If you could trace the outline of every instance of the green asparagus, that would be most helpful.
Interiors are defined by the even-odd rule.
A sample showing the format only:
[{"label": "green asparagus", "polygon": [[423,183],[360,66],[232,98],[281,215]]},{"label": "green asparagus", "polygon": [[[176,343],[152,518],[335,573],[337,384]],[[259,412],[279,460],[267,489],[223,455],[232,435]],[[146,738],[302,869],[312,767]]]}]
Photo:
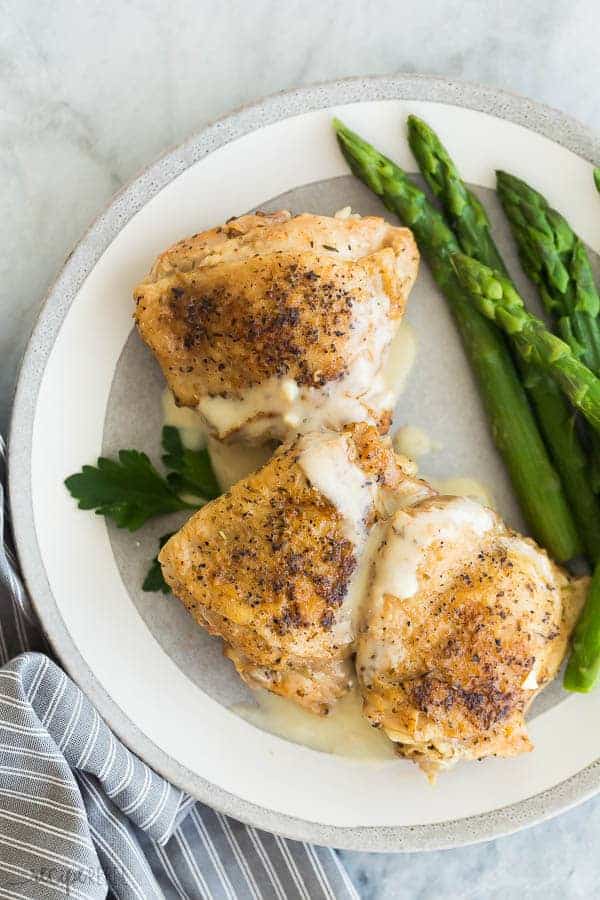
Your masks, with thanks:
[{"label": "green asparagus", "polygon": [[[517,360],[525,386],[536,410],[540,427],[562,482],[583,543],[591,559],[596,560],[600,554],[600,509],[588,476],[588,460],[575,428],[571,409],[551,377],[517,355]],[[432,191],[440,200],[463,252],[508,277],[508,271],[491,234],[490,223],[485,209],[478,199],[465,185],[455,164],[436,134],[426,123],[414,116],[408,118],[408,139],[421,171]]]},{"label": "green asparagus", "polygon": [[412,228],[422,253],[428,261],[436,282],[446,297],[455,318],[480,388],[496,444],[506,464],[522,509],[533,533],[557,560],[564,561],[579,553],[580,547],[574,523],[565,498],[560,480],[551,463],[508,349],[501,336],[472,306],[452,267],[451,258],[460,250],[457,241],[443,216],[401,169],[337,120],[333,120],[340,146],[353,172],[383,199],[386,206]]},{"label": "green asparagus", "polygon": [[462,180],[456,166],[436,134],[426,123],[415,116],[408,116],[408,140],[422,173],[435,196],[439,198],[463,252],[493,268],[507,273],[503,261],[490,232],[490,223],[485,209],[477,197],[467,187]]},{"label": "green asparagus", "polygon": [[581,361],[596,374],[600,376],[600,298],[596,289],[588,255],[584,245],[561,214],[550,207],[545,198],[521,180],[504,172],[497,172],[498,194],[510,224],[525,272],[537,286],[546,311],[555,318],[561,335]]},{"label": "green asparagus", "polygon": [[596,431],[600,432],[600,379],[578,359],[566,342],[549,331],[543,321],[527,311],[522,299],[508,279],[470,257],[459,253],[453,257],[452,263],[459,278],[480,312],[495,322],[513,339],[518,350],[524,358],[533,362],[551,374],[575,408],[581,412]]},{"label": "green asparagus", "polygon": [[600,192],[600,168],[595,168],[593,173],[594,179],[595,184],[598,191]]},{"label": "green asparagus", "polygon": [[566,690],[587,693],[593,688],[600,672],[600,563],[594,571],[588,592],[585,605],[572,637],[571,652],[565,673],[563,683]]},{"label": "green asparagus", "polygon": [[[509,221],[525,271],[537,286],[546,311],[555,320],[559,332],[572,350],[596,375],[600,375],[600,322],[597,317],[600,305],[587,252],[584,246],[562,215],[550,207],[545,198],[521,180],[504,172],[497,172],[498,194]],[[591,451],[590,477],[594,491],[600,494],[600,436],[592,431],[589,436]]]}]

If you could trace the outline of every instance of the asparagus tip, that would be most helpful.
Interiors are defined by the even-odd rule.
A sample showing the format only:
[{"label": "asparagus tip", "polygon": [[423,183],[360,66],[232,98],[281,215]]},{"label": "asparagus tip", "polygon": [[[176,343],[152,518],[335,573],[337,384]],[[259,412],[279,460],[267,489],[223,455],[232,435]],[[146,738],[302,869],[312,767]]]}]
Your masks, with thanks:
[{"label": "asparagus tip", "polygon": [[497,187],[525,184],[521,180],[514,176],[504,170],[498,169],[496,172]]},{"label": "asparagus tip", "polygon": [[420,118],[413,114],[409,114],[407,118],[407,123],[409,128],[413,128],[419,130],[428,128],[427,124]]},{"label": "asparagus tip", "polygon": [[352,145],[357,139],[360,141],[357,135],[337,117],[333,117],[332,122],[338,141],[342,147]]}]

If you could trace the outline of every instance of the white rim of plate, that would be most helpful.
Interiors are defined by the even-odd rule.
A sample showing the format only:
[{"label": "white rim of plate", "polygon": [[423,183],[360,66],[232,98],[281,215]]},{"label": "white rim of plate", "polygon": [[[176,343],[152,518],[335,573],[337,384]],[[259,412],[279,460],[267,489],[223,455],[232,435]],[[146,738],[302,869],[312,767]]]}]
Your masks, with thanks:
[{"label": "white rim of plate", "polygon": [[458,106],[493,115],[537,132],[595,165],[600,165],[600,139],[584,126],[563,113],[514,94],[481,85],[421,75],[405,74],[347,79],[283,92],[240,108],[203,129],[147,167],[114,197],[107,208],[93,223],[69,256],[45,299],[24,354],[15,395],[9,440],[9,493],[14,535],[24,578],[39,618],[59,659],[116,734],[145,762],[174,784],[211,807],[251,825],[295,839],[352,850],[395,852],[449,848],[491,839],[543,821],[586,800],[600,791],[600,758],[575,775],[530,798],[487,813],[428,825],[387,827],[335,827],[285,815],[248,802],[208,782],[167,755],[142,733],[105,691],[78,650],[63,621],[49,585],[35,532],[31,495],[32,432],[38,391],[49,355],[68,310],[99,258],[131,218],[173,179],[202,158],[230,142],[260,128],[305,112],[364,101],[393,100],[422,100]]}]

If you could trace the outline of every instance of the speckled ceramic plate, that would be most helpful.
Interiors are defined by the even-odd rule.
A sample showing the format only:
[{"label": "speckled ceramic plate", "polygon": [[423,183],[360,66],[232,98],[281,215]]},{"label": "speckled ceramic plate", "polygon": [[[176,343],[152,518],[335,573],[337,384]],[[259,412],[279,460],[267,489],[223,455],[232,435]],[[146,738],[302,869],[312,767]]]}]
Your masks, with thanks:
[{"label": "speckled ceramic plate", "polygon": [[[368,761],[321,753],[274,736],[246,722],[228,708],[245,692],[215,642],[198,630],[173,600],[140,592],[141,573],[154,552],[158,526],[130,537],[108,527],[102,519],[77,510],[62,485],[65,476],[104,452],[130,445],[157,454],[162,378],[132,330],[131,289],[161,249],[181,237],[260,205],[329,213],[349,203],[360,212],[383,212],[377,200],[348,175],[329,123],[335,113],[409,170],[416,170],[403,133],[407,113],[416,111],[440,131],[468,181],[481,193],[498,223],[498,240],[511,250],[493,195],[494,169],[504,168],[532,181],[565,211],[591,248],[600,250],[600,204],[591,184],[591,163],[600,163],[598,140],[571,119],[525,100],[482,87],[411,76],[338,82],[275,96],[219,121],[155,163],[114,199],[71,255],[47,299],[26,353],[17,392],[10,440],[10,496],[19,553],[28,587],[58,656],[119,736],[155,769],[198,798],[239,819],[296,838],[353,849],[394,851],[447,847],[498,836],[557,813],[595,793],[600,785],[600,692],[588,697],[566,696],[556,684],[532,712],[530,728],[537,749],[522,758],[461,765],[430,787],[414,765],[396,760]],[[408,314],[418,338],[417,364],[397,410],[397,421],[423,426],[442,447],[426,461],[425,475],[472,475],[488,482],[502,512],[513,525],[521,525],[506,478],[490,442],[476,392],[446,307],[423,268]]]}]

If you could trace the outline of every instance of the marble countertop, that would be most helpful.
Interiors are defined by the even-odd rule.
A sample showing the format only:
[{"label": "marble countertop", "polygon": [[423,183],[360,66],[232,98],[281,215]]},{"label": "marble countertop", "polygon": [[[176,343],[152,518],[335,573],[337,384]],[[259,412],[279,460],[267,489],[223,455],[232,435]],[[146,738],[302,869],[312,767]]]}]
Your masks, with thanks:
[{"label": "marble countertop", "polygon": [[[0,25],[0,174],[4,208],[0,221],[2,256],[2,328],[0,332],[0,430],[6,428],[18,362],[45,291],[84,229],[121,185],[159,154],[229,109],[274,91],[345,76],[410,71],[478,81],[519,92],[558,107],[600,131],[600,93],[597,89],[599,30],[596,0],[488,0],[428,0],[329,1],[222,0],[219,4],[200,0],[103,0],[39,2],[35,0],[4,0]],[[429,854],[390,855],[342,854],[364,900],[408,898],[569,898],[597,896],[600,871],[600,799],[526,832],[479,846]]]}]

